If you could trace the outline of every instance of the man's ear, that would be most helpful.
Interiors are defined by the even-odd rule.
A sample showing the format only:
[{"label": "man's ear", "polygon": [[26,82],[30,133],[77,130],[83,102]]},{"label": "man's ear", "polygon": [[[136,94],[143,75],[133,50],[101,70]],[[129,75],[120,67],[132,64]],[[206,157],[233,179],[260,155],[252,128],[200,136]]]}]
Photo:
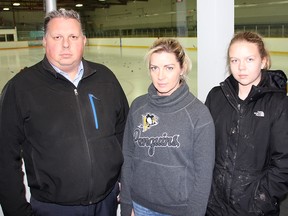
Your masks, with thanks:
[{"label": "man's ear", "polygon": [[42,39],[42,44],[45,48],[46,46],[46,38],[44,36]]},{"label": "man's ear", "polygon": [[86,45],[87,39],[85,35],[84,36],[84,47]]}]

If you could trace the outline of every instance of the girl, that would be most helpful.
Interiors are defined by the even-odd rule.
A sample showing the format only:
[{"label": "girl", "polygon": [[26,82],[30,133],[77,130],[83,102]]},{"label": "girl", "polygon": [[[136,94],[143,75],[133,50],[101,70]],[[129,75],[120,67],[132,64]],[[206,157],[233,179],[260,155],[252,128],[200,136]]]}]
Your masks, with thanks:
[{"label": "girl", "polygon": [[215,123],[216,133],[216,160],[212,188],[207,211],[207,216],[279,216],[279,203],[287,192],[288,188],[288,104],[286,93],[286,85],[287,79],[284,73],[279,70],[275,71],[269,70],[271,64],[269,54],[265,48],[262,38],[258,34],[251,32],[242,32],[235,35],[231,41],[228,50],[228,64],[231,75],[217,87],[213,88],[208,95],[206,104],[210,110]]}]

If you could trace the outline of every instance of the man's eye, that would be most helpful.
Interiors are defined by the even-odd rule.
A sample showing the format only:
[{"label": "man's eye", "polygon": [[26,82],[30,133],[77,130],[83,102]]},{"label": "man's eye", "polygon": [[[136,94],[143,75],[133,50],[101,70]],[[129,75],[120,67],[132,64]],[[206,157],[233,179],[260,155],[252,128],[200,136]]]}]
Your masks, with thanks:
[{"label": "man's eye", "polygon": [[73,40],[77,40],[78,38],[78,36],[73,35],[69,37]]},{"label": "man's eye", "polygon": [[54,36],[53,38],[54,40],[58,40],[62,39],[62,36]]}]

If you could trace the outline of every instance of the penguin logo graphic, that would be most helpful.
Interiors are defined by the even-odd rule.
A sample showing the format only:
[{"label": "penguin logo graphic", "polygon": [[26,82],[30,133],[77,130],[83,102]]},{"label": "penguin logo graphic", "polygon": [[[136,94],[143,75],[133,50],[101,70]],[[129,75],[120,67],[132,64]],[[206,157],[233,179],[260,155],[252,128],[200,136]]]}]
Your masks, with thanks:
[{"label": "penguin logo graphic", "polygon": [[143,128],[143,132],[147,131],[149,129],[153,126],[157,125],[158,123],[158,117],[156,115],[148,113],[148,114],[142,116],[143,127],[141,128]]}]

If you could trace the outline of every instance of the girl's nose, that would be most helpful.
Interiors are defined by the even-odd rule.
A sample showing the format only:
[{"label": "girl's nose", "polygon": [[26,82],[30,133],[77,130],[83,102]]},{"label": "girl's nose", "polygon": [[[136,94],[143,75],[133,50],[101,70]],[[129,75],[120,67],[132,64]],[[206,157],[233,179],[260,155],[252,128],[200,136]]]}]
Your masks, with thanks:
[{"label": "girl's nose", "polygon": [[239,69],[242,70],[246,68],[246,64],[244,60],[243,62],[242,59],[239,63]]}]

